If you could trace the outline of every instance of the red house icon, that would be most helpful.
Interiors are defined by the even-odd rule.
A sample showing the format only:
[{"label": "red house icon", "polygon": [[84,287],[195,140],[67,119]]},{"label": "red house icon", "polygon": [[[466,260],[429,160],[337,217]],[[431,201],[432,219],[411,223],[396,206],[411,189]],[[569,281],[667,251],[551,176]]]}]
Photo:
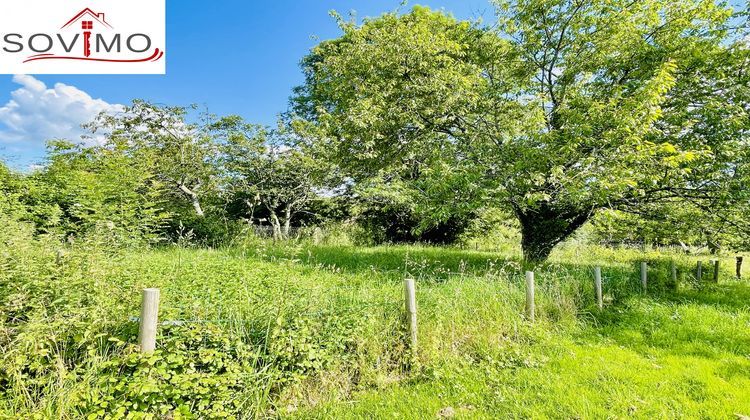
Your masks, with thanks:
[{"label": "red house icon", "polygon": [[88,8],[87,8],[78,13],[78,14],[65,24],[63,25],[61,29],[67,28],[80,20],[85,18],[93,20],[89,21],[84,21],[85,26],[91,26],[83,29],[92,29],[93,25],[93,21],[96,21],[103,25],[107,28],[113,28],[106,22],[105,18],[104,13],[97,13]]},{"label": "red house icon", "polygon": [[107,28],[112,28],[106,21],[103,13],[97,13],[88,8],[86,8],[80,12],[63,26],[62,26],[61,30],[70,27],[79,21],[81,21],[81,26],[83,30],[84,42],[84,56],[88,58],[91,54],[91,30],[93,30],[94,21],[95,21]]}]

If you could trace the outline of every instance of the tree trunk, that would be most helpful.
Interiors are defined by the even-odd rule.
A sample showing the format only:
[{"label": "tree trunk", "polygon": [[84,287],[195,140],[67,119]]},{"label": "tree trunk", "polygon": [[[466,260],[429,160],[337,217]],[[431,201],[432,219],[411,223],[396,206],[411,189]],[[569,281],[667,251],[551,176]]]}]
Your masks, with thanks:
[{"label": "tree trunk", "polygon": [[285,238],[289,238],[291,225],[291,218],[292,216],[291,211],[291,207],[287,206],[285,209],[284,217],[284,221],[283,234]]},{"label": "tree trunk", "polygon": [[549,256],[555,246],[566,239],[571,235],[591,217],[592,213],[588,210],[584,211],[567,209],[560,210],[545,204],[533,209],[515,210],[521,224],[522,242],[522,248],[525,261],[534,264],[544,262]]},{"label": "tree trunk", "polygon": [[204,212],[202,209],[198,195],[198,194],[193,191],[183,184],[179,184],[178,186],[181,192],[185,194],[191,202],[198,217],[204,217]]},{"label": "tree trunk", "polygon": [[192,203],[193,206],[197,216],[200,217],[204,217],[204,212],[201,207],[200,202],[197,198],[196,199],[195,197],[191,199]]},{"label": "tree trunk", "polygon": [[282,232],[280,222],[278,217],[275,212],[271,209],[270,216],[271,214],[271,219],[273,230],[273,237],[274,241],[280,240],[282,237]]}]

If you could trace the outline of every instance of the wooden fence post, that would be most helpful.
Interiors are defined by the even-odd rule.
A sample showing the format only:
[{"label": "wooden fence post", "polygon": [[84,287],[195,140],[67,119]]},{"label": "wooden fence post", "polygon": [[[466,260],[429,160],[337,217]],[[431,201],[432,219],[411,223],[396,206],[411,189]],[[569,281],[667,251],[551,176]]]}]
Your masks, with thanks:
[{"label": "wooden fence post", "polygon": [[743,257],[741,256],[737,256],[736,259],[736,275],[737,279],[741,279],[742,277],[742,273]]},{"label": "wooden fence post", "polygon": [[149,353],[155,351],[157,328],[159,303],[160,295],[160,290],[153,288],[143,289],[143,296],[140,321],[139,338],[140,351],[143,353]]},{"label": "wooden fence post", "polygon": [[698,261],[697,263],[696,274],[696,278],[697,282],[701,282],[702,280],[702,261]]},{"label": "wooden fence post", "polygon": [[529,321],[534,322],[535,320],[535,286],[534,273],[531,271],[526,271],[526,316]]},{"label": "wooden fence post", "polygon": [[597,304],[600,310],[603,309],[603,303],[602,284],[601,271],[601,267],[597,266],[594,270],[595,280],[595,290],[596,294]]},{"label": "wooden fence post", "polygon": [[679,289],[678,279],[677,268],[676,264],[674,260],[671,260],[670,265],[670,269],[672,284],[675,290]]},{"label": "wooden fence post", "polygon": [[720,260],[717,258],[718,259],[714,260],[714,268],[713,279],[714,283],[718,283],[719,281],[720,264]]},{"label": "wooden fence post", "polygon": [[417,313],[415,289],[415,279],[405,279],[405,302],[410,338],[410,348],[413,355],[417,349]]},{"label": "wooden fence post", "polygon": [[648,292],[647,291],[648,275],[648,267],[647,262],[641,262],[641,266],[640,273],[642,288],[644,293]]}]

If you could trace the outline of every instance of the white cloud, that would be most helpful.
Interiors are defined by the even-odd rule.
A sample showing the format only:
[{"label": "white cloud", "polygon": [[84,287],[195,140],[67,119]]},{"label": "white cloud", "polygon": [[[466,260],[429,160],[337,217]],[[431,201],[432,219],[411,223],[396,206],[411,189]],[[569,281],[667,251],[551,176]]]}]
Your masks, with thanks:
[{"label": "white cloud", "polygon": [[46,141],[53,139],[65,139],[76,142],[81,141],[81,135],[86,132],[80,126],[90,121],[101,112],[116,112],[122,110],[122,105],[111,104],[101,99],[94,99],[87,93],[73,86],[57,83],[50,89],[41,81],[29,75],[15,75],[12,81],[22,86],[11,93],[11,100],[0,108],[0,147],[5,153],[25,155],[40,155],[44,149]]}]

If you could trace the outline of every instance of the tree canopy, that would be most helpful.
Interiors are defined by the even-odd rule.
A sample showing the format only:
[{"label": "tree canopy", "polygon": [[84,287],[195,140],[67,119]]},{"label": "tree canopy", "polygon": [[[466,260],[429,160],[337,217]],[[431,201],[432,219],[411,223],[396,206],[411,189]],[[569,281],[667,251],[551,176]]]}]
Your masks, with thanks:
[{"label": "tree canopy", "polygon": [[674,199],[709,200],[721,195],[738,161],[738,151],[747,149],[748,105],[746,94],[747,47],[732,27],[733,11],[722,4],[703,0],[652,0],[637,2],[622,0],[523,0],[496,2],[498,21],[493,27],[458,20],[420,6],[403,15],[391,13],[357,24],[341,21],[342,37],[318,44],[303,61],[306,80],[293,97],[295,126],[355,177],[364,178],[381,169],[409,166],[451,188],[435,188],[439,200],[462,199],[460,190],[470,191],[476,207],[488,202],[511,209],[521,224],[524,254],[529,261],[545,260],[554,246],[568,237],[602,208],[636,211],[641,205]]}]

